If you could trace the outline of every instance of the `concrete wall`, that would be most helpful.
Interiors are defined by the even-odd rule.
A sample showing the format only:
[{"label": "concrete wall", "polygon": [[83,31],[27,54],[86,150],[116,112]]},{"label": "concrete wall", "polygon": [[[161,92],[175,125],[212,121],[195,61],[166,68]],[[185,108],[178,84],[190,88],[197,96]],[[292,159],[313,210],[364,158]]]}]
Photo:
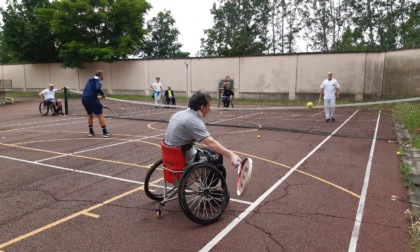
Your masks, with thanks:
[{"label": "concrete wall", "polygon": [[99,69],[103,70],[105,74],[103,88],[109,93],[117,93],[151,95],[150,86],[158,75],[165,89],[170,84],[177,95],[182,96],[190,95],[200,89],[208,91],[213,95],[217,94],[219,81],[228,75],[235,81],[234,92],[237,97],[244,98],[280,100],[311,99],[318,97],[321,83],[325,78],[328,71],[332,71],[341,86],[341,94],[346,97],[358,100],[387,98],[392,97],[409,97],[420,96],[420,49],[411,49],[387,52],[359,53],[325,53],[257,56],[253,57],[228,57],[146,60],[126,60],[116,61],[112,63],[96,62],[87,63],[84,69],[64,69],[59,63],[45,64],[1,65],[0,75],[2,79],[13,81],[13,88],[19,90],[41,90],[47,87],[47,83],[53,83],[59,87],[65,85],[73,89],[82,90],[87,80]]}]

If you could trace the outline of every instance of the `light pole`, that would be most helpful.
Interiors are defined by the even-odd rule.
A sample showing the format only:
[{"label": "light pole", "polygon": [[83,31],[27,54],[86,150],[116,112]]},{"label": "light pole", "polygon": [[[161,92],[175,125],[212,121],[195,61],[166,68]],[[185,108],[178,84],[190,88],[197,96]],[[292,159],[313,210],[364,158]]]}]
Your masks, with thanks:
[{"label": "light pole", "polygon": [[186,82],[187,80],[186,84],[187,82],[186,89],[186,96],[188,99],[188,65],[190,65],[186,62],[183,63],[186,65]]}]

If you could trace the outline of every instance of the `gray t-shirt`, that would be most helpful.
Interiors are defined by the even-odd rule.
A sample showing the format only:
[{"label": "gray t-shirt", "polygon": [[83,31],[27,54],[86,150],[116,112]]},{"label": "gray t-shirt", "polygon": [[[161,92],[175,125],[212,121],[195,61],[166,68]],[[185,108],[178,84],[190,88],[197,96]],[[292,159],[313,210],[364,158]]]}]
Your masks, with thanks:
[{"label": "gray t-shirt", "polygon": [[[165,143],[170,146],[181,146],[195,142],[199,142],[210,135],[206,128],[205,124],[201,118],[199,112],[188,109],[186,110],[180,111],[174,114],[171,118],[168,125],[165,137]],[[192,163],[197,151],[194,147],[189,150],[185,152],[186,163],[188,164]]]}]

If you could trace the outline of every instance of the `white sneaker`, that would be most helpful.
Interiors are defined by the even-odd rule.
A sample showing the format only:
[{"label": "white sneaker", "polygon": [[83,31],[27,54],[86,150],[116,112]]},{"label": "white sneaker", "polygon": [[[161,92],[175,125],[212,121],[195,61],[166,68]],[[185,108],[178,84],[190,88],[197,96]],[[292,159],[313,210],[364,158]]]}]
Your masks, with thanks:
[{"label": "white sneaker", "polygon": [[104,136],[102,137],[107,138],[112,136],[112,134],[108,132],[102,135]]},{"label": "white sneaker", "polygon": [[95,134],[94,132],[90,132],[88,135],[88,137],[92,137],[96,135]]}]

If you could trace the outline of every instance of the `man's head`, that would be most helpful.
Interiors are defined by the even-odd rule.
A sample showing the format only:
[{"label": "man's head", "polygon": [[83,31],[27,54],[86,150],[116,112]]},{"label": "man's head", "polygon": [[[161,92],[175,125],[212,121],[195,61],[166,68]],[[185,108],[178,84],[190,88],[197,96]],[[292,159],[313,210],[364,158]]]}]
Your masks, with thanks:
[{"label": "man's head", "polygon": [[50,83],[48,86],[49,89],[52,90],[54,89],[54,84]]},{"label": "man's head", "polygon": [[168,90],[171,90],[171,86],[168,86]]},{"label": "man's head", "polygon": [[211,97],[208,92],[207,92],[200,90],[193,94],[189,101],[188,107],[193,110],[196,111],[201,111],[203,115],[204,118],[210,110],[210,105]]},{"label": "man's head", "polygon": [[104,74],[102,70],[97,70],[95,74],[95,76],[99,77],[102,81],[103,80]]},{"label": "man's head", "polygon": [[333,73],[332,72],[328,72],[327,75],[328,80],[332,80]]},{"label": "man's head", "polygon": [[159,82],[160,80],[160,78],[158,77],[156,77],[156,82]]}]

